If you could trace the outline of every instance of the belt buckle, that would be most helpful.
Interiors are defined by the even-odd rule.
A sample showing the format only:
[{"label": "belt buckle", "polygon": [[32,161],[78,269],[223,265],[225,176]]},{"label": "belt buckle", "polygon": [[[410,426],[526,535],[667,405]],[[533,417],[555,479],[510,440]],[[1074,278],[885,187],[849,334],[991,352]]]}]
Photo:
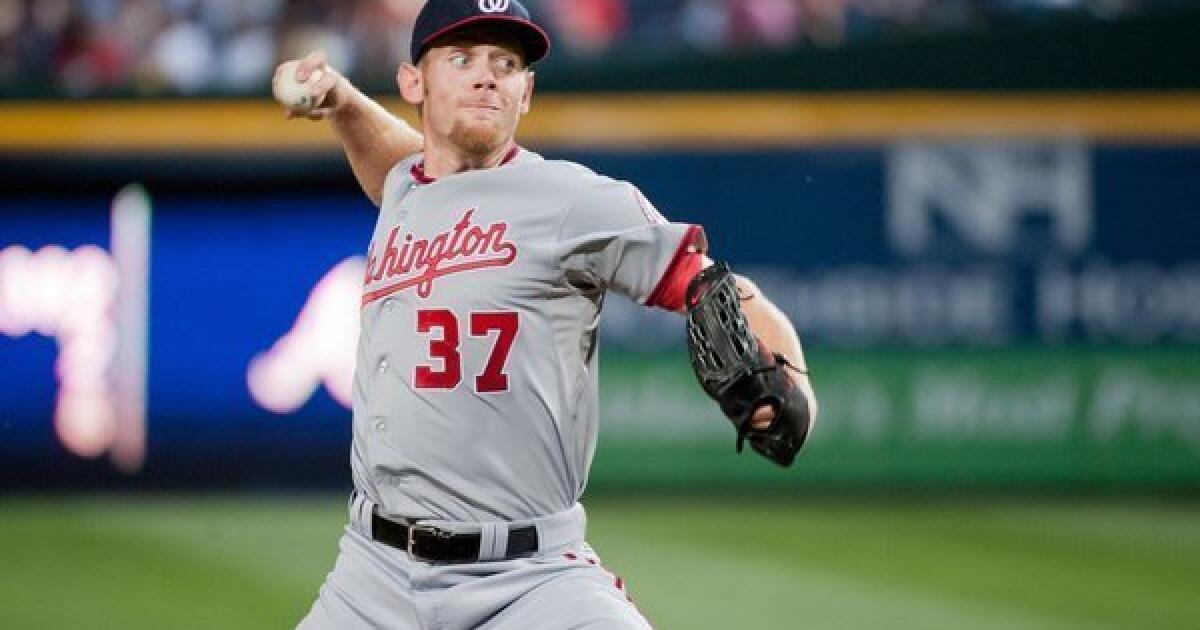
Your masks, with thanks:
[{"label": "belt buckle", "polygon": [[431,525],[418,523],[413,523],[408,526],[409,533],[407,543],[407,553],[414,558],[419,558],[424,557],[417,554],[415,549],[417,534],[423,532],[435,537],[447,537],[449,534],[438,528]]}]

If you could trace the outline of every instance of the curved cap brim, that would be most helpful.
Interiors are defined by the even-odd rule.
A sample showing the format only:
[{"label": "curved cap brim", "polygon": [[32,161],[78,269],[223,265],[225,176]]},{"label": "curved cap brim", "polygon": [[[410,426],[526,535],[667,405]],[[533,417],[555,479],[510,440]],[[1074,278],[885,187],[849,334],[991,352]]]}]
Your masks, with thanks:
[{"label": "curved cap brim", "polygon": [[531,21],[519,17],[500,15],[475,15],[454,22],[429,35],[421,42],[418,54],[414,62],[429,49],[437,39],[468,27],[483,24],[494,24],[503,27],[519,41],[524,51],[526,64],[531,64],[541,60],[548,55],[550,47],[550,39],[543,29]]}]

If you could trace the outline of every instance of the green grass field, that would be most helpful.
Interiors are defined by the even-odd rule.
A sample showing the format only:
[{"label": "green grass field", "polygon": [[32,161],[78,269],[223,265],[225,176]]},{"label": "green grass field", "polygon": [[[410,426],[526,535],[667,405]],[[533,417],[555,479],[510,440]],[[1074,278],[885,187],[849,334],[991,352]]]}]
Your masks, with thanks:
[{"label": "green grass field", "polygon": [[[980,629],[1003,628],[1200,628],[1200,505],[1189,502],[1022,500],[983,502],[833,501],[790,499],[790,508],[770,508],[760,501],[632,500],[604,499],[591,502],[590,539],[610,568],[624,577],[641,608],[658,628],[720,629],[795,628],[850,629],[863,628]],[[0,629],[100,628],[287,628],[305,613],[333,560],[344,515],[341,496],[273,498],[251,497],[7,498],[0,505]]]}]

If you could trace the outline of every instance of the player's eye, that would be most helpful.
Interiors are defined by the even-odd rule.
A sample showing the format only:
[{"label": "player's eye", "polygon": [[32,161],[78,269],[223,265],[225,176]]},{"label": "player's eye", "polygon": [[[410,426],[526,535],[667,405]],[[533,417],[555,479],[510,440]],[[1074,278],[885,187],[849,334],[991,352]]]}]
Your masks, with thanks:
[{"label": "player's eye", "polygon": [[468,56],[462,52],[455,52],[450,54],[448,59],[450,64],[456,67],[464,67],[468,65]]},{"label": "player's eye", "polygon": [[515,73],[519,68],[519,62],[513,57],[501,57],[496,60],[495,64],[498,72],[505,75]]}]

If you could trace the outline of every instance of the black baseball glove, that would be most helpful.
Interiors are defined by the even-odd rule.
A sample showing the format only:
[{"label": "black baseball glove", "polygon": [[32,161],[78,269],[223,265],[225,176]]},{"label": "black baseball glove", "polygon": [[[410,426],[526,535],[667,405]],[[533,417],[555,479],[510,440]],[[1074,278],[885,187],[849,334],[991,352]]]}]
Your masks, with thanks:
[{"label": "black baseball glove", "polygon": [[[770,352],[750,331],[742,311],[734,277],[725,263],[717,263],[704,270],[689,283],[686,296],[688,349],[692,365],[701,386],[718,404],[737,429],[736,451],[741,452],[745,441],[749,441],[753,449],[766,458],[783,467],[790,466],[805,440],[810,426],[810,412],[806,398],[791,376],[788,370],[800,371],[779,354]],[[772,424],[764,429],[753,429],[750,420],[753,412],[764,404],[772,406],[777,412]]]}]

